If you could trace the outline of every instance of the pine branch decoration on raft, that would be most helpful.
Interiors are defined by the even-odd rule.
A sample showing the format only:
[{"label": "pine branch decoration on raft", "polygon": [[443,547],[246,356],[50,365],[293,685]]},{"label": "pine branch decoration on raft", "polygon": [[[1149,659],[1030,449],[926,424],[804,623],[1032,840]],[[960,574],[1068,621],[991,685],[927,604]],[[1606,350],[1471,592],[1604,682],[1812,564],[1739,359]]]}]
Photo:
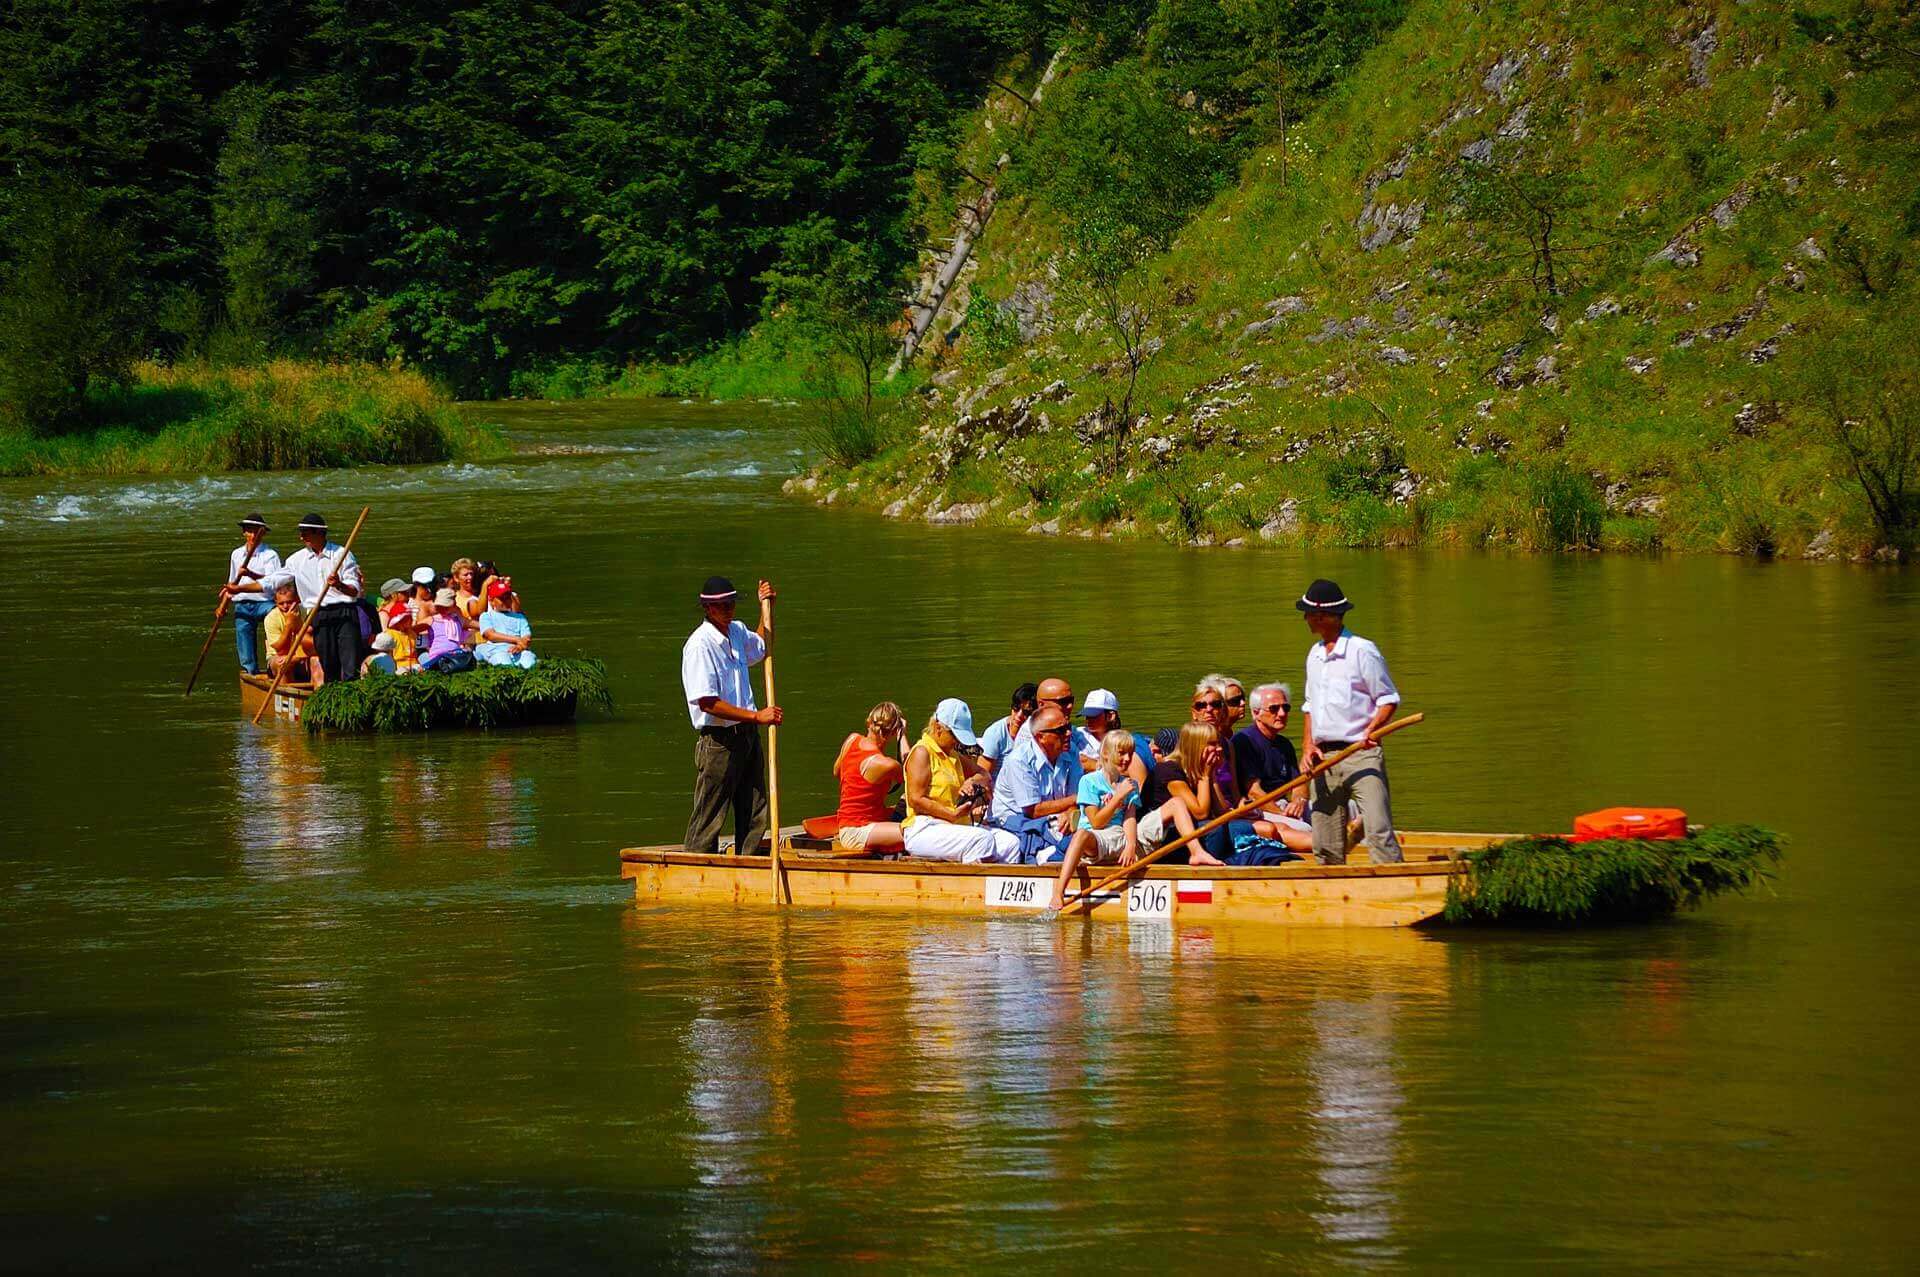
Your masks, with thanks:
[{"label": "pine branch decoration on raft", "polygon": [[482,729],[569,721],[581,702],[610,711],[613,705],[603,662],[591,659],[543,658],[532,670],[489,666],[452,674],[426,672],[403,676],[379,676],[326,684],[314,691],[301,717],[309,731],[402,732],[452,728]]},{"label": "pine branch decoration on raft", "polygon": [[1770,878],[1787,842],[1782,835],[1750,824],[1709,826],[1678,840],[1627,839],[1574,842],[1563,836],[1537,835],[1501,842],[1466,854],[1467,872],[1450,880],[1444,917],[1447,922],[1540,925],[1642,921],[1664,917],[1724,892],[1743,890]]}]

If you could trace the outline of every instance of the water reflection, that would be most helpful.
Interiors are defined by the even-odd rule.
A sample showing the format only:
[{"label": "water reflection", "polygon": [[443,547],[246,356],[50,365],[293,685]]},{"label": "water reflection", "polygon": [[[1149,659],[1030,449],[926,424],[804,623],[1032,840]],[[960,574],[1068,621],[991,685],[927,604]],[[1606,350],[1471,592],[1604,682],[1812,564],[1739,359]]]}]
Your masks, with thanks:
[{"label": "water reflection", "polygon": [[1314,1045],[1310,1064],[1314,1097],[1309,1113],[1325,1207],[1314,1215],[1329,1241],[1342,1244],[1370,1243],[1362,1252],[1383,1260],[1399,1253],[1398,1246],[1384,1245],[1392,1236],[1395,1223],[1399,1111],[1405,1100],[1396,1077],[1393,1032],[1395,1009],[1391,995],[1379,994],[1361,1001],[1327,997],[1315,1003],[1310,1016]]}]

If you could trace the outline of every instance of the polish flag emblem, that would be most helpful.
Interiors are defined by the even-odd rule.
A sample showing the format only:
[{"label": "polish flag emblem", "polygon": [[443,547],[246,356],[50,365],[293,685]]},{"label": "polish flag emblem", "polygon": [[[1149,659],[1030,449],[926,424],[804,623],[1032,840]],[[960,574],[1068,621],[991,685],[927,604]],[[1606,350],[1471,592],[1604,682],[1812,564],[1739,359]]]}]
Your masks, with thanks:
[{"label": "polish flag emblem", "polygon": [[1211,881],[1179,881],[1176,886],[1176,901],[1181,904],[1210,904],[1213,899],[1213,887]]}]

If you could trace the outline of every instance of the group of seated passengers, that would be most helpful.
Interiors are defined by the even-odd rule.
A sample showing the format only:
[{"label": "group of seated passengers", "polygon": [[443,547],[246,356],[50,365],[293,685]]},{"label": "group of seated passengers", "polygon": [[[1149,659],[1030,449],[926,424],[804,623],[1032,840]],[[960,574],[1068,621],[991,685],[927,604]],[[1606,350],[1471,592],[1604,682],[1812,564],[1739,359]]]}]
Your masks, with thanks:
[{"label": "group of seated passengers", "polygon": [[[1090,694],[1081,712],[1084,727],[1071,723],[1075,697],[1064,680],[1049,679],[1015,689],[1009,714],[975,737],[969,705],[955,698],[942,701],[901,764],[886,751],[905,744],[905,720],[895,703],[883,702],[870,711],[863,731],[848,735],[832,764],[841,792],[836,844],[844,849],[966,863],[1062,863],[1055,903],[1080,862],[1125,865],[1245,803],[1274,793],[1299,775],[1297,754],[1285,731],[1293,696],[1285,683],[1262,684],[1248,697],[1239,681],[1216,673],[1195,685],[1190,721],[1149,738],[1122,726],[1117,698],[1104,688]],[[1231,821],[1168,857],[1174,864],[1245,865],[1281,863],[1312,849],[1305,794],[1297,792],[1253,813],[1254,819]],[[904,780],[904,809],[887,802],[890,789]],[[1251,711],[1252,723],[1235,730]]]},{"label": "group of seated passengers", "polygon": [[[391,578],[382,585],[376,614],[379,626],[358,671],[361,677],[384,673],[406,675],[424,671],[457,672],[485,664],[533,668],[532,633],[511,578],[497,573],[493,562],[458,558],[444,578],[429,566],[417,567],[408,579]],[[286,677],[296,682],[310,679],[317,686],[325,680],[309,632],[297,654],[290,650],[298,623],[299,599],[292,581],[279,584],[274,596],[274,609],[263,621],[270,672],[292,662]]]}]

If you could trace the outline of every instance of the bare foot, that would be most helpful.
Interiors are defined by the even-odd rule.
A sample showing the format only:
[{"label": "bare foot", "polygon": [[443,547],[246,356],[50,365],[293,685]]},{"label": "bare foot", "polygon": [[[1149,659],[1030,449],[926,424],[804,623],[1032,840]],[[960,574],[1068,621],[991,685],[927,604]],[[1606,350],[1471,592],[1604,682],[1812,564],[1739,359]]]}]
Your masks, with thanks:
[{"label": "bare foot", "polygon": [[1195,865],[1224,867],[1224,862],[1215,857],[1210,853],[1199,850],[1192,850],[1189,854],[1189,863]]}]

